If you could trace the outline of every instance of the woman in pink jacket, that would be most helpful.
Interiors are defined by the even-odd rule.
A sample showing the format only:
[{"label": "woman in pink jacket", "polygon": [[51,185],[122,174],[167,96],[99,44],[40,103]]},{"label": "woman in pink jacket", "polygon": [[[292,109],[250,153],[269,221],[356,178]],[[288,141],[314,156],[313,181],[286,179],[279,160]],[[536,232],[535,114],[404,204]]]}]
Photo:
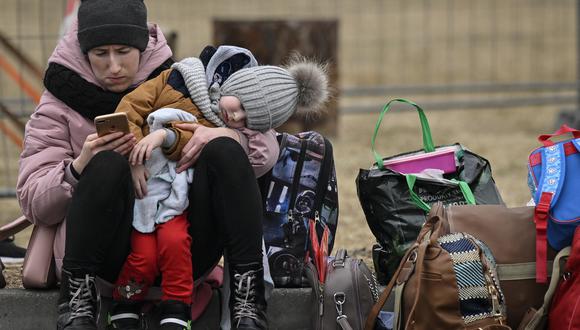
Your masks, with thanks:
[{"label": "woman in pink jacket", "polygon": [[[44,81],[46,89],[36,110],[27,124],[17,187],[18,197],[23,213],[36,225],[45,226],[58,225],[58,234],[53,247],[58,272],[61,276],[57,329],[96,329],[96,308],[95,275],[114,283],[129,251],[134,192],[130,171],[126,157],[136,141],[131,134],[116,133],[97,138],[93,121],[95,116],[114,112],[121,98],[135,87],[170,67],[172,54],[158,26],[146,23],[146,9],[142,0],[83,0],[79,9],[77,25],[59,43],[50,58]],[[231,318],[236,317],[235,327],[241,329],[266,329],[262,256],[261,198],[253,170],[237,133],[227,128],[211,128],[185,123],[177,133],[182,139],[194,134],[185,145],[179,165],[181,169],[195,165],[194,184],[190,192],[190,234],[192,238],[191,256],[194,267],[194,278],[199,279],[215,265],[225,249],[230,264]],[[160,306],[162,317],[173,318],[189,313],[187,306],[175,305]],[[266,158],[278,157],[269,150],[276,150],[277,143],[272,135],[264,135],[264,153]],[[167,329],[183,329],[169,323],[164,324]]]}]

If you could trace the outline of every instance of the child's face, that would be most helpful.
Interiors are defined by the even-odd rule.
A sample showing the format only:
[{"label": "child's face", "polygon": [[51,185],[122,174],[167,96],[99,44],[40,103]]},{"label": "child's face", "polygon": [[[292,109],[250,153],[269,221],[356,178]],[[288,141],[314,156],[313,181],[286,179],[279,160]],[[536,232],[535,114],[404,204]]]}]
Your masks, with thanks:
[{"label": "child's face", "polygon": [[233,96],[224,96],[220,98],[219,105],[220,112],[219,117],[223,120],[227,127],[236,128],[241,128],[246,126],[246,113],[243,109],[241,103],[237,97]]}]

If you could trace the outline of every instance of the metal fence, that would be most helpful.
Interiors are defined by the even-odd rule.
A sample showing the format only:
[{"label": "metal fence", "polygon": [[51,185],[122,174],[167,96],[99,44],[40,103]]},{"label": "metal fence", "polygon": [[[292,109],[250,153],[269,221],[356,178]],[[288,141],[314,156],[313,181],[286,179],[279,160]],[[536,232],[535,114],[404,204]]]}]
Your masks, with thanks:
[{"label": "metal fence", "polygon": [[[575,104],[577,99],[577,0],[361,0],[306,0],[284,1],[249,0],[241,2],[232,0],[196,1],[163,0],[147,2],[150,20],[159,23],[164,31],[177,36],[174,46],[176,59],[195,55],[207,44],[212,44],[213,20],[306,20],[335,19],[339,21],[338,62],[341,113],[360,113],[378,110],[383,101],[393,97],[410,97],[430,109],[506,108],[542,105],[566,106]],[[58,39],[70,0],[0,0],[0,34],[42,71]],[[35,108],[34,98],[21,84],[27,82],[31,90],[42,91],[42,82],[23,61],[12,54],[6,45],[0,47],[0,77],[0,104],[23,122]],[[8,131],[23,135],[4,111],[0,111],[0,196],[13,196],[19,149]],[[8,72],[6,62],[15,72]]]}]

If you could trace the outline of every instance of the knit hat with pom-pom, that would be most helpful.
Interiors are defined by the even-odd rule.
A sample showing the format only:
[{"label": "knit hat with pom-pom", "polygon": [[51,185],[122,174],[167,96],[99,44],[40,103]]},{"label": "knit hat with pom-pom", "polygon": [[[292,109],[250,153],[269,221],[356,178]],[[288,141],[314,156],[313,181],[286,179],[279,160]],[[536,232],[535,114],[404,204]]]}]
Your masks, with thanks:
[{"label": "knit hat with pom-pom", "polygon": [[286,67],[268,66],[258,66],[240,70],[231,75],[219,88],[216,84],[210,88],[210,98],[212,102],[212,110],[217,113],[219,100],[222,96],[234,96],[239,99],[246,113],[246,127],[263,132],[269,129],[278,127],[285,122],[296,112],[308,114],[317,113],[328,98],[328,78],[325,67],[317,63],[301,58],[297,58]]}]

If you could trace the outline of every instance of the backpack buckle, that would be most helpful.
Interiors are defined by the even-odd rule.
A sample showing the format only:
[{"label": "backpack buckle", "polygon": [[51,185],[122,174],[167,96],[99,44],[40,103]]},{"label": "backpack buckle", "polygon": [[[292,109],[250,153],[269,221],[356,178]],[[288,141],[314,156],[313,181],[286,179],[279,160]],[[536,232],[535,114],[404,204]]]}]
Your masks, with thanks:
[{"label": "backpack buckle", "polygon": [[[543,222],[545,228],[545,225],[553,196],[553,193],[546,192],[542,192],[538,203],[535,208],[535,216],[537,220],[542,220],[539,222]],[[539,225],[538,221],[536,221],[536,226],[539,227],[538,224]]]}]

